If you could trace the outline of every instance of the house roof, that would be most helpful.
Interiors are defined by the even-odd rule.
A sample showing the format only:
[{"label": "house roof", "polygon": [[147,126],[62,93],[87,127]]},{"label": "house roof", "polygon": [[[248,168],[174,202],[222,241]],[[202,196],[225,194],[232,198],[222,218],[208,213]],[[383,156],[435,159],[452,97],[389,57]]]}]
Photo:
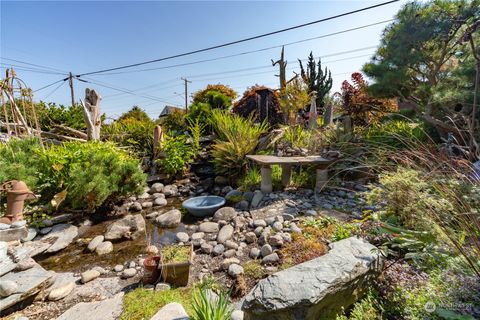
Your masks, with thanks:
[{"label": "house roof", "polygon": [[185,112],[185,109],[181,107],[173,106],[166,105],[160,114],[159,117],[167,116],[168,115],[175,111],[180,112]]}]

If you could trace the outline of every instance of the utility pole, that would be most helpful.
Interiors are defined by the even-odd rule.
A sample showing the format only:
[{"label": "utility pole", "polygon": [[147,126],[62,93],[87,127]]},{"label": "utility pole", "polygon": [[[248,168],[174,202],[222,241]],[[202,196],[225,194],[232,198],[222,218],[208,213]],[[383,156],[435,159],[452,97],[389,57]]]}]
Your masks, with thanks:
[{"label": "utility pole", "polygon": [[71,94],[71,98],[72,106],[73,108],[75,104],[74,94],[73,81],[73,76],[71,72],[69,72],[69,77],[68,77]]},{"label": "utility pole", "polygon": [[182,78],[184,77],[181,78],[184,82],[185,93],[184,91],[185,98],[185,107],[187,114],[188,112],[188,83],[189,83],[193,82],[186,79],[188,78]]}]

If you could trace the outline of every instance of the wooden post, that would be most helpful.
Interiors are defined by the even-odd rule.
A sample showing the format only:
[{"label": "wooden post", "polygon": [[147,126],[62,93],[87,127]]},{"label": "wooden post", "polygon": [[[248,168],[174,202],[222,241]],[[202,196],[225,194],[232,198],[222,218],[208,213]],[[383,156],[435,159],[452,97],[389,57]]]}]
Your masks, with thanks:
[{"label": "wooden post", "polygon": [[343,121],[344,133],[346,134],[350,134],[352,131],[352,121],[350,116],[345,116]]},{"label": "wooden post", "polygon": [[100,103],[101,97],[97,94],[95,90],[86,88],[85,97],[85,102],[81,101],[83,108],[84,114],[84,118],[87,124],[87,132],[88,140],[100,140],[101,117],[100,110]]},{"label": "wooden post", "polygon": [[261,171],[261,191],[264,193],[269,193],[273,191],[272,180],[272,170],[270,166],[262,166]]},{"label": "wooden post", "polygon": [[282,165],[282,184],[285,188],[286,187],[290,184],[291,176],[291,165]]},{"label": "wooden post", "polygon": [[163,137],[163,132],[161,126],[157,125],[158,126],[155,126],[153,134],[154,135],[154,139],[153,146],[154,149],[153,156],[155,160],[158,156],[162,149]]},{"label": "wooden post", "polygon": [[317,93],[316,91],[312,91],[311,94],[311,100],[309,116],[308,125],[309,129],[313,129],[317,128],[317,112],[316,101]]}]

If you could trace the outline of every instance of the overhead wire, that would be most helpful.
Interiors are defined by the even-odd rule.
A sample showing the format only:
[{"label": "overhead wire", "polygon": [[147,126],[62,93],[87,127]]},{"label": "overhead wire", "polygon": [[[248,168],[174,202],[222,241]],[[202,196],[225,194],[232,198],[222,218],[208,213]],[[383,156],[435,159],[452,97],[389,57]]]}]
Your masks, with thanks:
[{"label": "overhead wire", "polygon": [[397,2],[401,0],[391,0],[386,2],[350,11],[335,15],[310,22],[274,31],[242,39],[204,48],[182,53],[160,58],[142,62],[125,65],[117,67],[103,69],[84,73],[77,74],[76,77],[79,77],[124,69],[158,62],[195,54],[225,47],[249,41],[258,39],[292,30],[297,29],[342,17],[369,10]]}]

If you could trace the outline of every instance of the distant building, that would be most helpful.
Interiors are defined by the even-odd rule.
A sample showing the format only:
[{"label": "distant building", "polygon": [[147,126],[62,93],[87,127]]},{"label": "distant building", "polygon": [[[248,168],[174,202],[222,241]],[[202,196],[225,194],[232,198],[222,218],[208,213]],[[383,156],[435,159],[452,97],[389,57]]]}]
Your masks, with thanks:
[{"label": "distant building", "polygon": [[166,116],[174,112],[178,112],[185,113],[186,111],[185,109],[181,107],[173,106],[166,105],[162,111],[159,116],[159,118]]}]

